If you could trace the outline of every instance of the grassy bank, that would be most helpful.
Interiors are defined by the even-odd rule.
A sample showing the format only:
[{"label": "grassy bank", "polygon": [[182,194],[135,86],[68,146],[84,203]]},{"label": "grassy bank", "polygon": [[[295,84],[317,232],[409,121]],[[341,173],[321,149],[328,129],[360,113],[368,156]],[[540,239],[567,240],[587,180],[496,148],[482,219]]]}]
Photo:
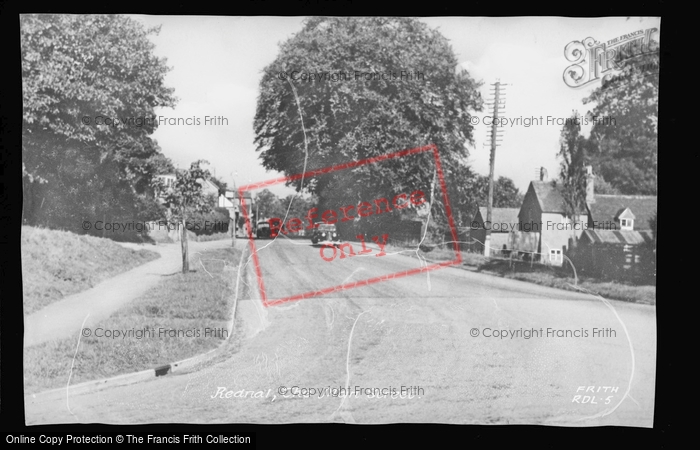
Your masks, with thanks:
[{"label": "grassy bank", "polygon": [[21,226],[21,251],[24,313],[29,314],[65,297],[88,289],[104,280],[160,257],[158,253],[147,250],[133,250],[125,248],[108,239],[76,234],[65,231]]},{"label": "grassy bank", "polygon": [[[656,292],[656,287],[652,285],[636,285],[585,277],[579,277],[577,281],[570,270],[538,264],[532,264],[521,262],[515,262],[511,265],[509,261],[496,258],[487,258],[480,254],[466,252],[462,252],[462,266],[479,272],[566,290],[581,292],[577,287],[606,298],[645,304],[655,304]],[[455,259],[455,251],[448,249],[436,248],[428,252],[419,249],[394,246],[387,246],[387,253],[399,252],[411,256],[425,258],[430,261],[441,262]]]},{"label": "grassy bank", "polygon": [[[126,307],[90,329],[92,335],[81,337],[77,353],[78,336],[24,349],[25,392],[30,393],[66,386],[73,361],[71,384],[144,370],[197,355],[217,347],[226,336],[227,325],[231,317],[240,250],[227,248],[208,251],[191,258],[192,272],[186,275],[179,273],[166,277],[160,284]],[[108,332],[99,330],[119,330],[127,336],[114,338],[103,336]]]}]

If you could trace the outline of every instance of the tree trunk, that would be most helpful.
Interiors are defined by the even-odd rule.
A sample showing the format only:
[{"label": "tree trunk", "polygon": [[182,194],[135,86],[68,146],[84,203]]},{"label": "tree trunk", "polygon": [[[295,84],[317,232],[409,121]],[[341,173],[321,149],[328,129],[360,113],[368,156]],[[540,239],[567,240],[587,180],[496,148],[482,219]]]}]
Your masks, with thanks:
[{"label": "tree trunk", "polygon": [[182,267],[182,273],[186,275],[189,271],[188,245],[187,238],[187,230],[185,225],[186,221],[183,219],[181,222],[181,228],[182,232],[181,237],[182,259],[183,266]]},{"label": "tree trunk", "polygon": [[37,190],[34,182],[23,176],[23,201],[22,220],[22,224],[32,225],[32,226],[36,225],[36,206]]}]

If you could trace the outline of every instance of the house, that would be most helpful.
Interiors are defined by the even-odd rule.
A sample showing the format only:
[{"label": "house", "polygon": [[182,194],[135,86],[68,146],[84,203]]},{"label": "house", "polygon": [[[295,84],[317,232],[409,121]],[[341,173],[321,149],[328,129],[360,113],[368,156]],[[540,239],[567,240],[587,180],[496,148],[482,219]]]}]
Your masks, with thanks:
[{"label": "house", "polygon": [[[561,266],[565,255],[577,266],[600,273],[600,267],[607,267],[612,274],[610,267],[619,265],[623,270],[634,268],[631,272],[646,271],[653,265],[653,248],[649,249],[651,232],[650,219],[655,215],[657,208],[657,196],[595,195],[593,168],[587,166],[586,209],[573,220],[565,214],[564,200],[560,183],[545,181],[542,174],[539,180],[530,183],[518,216],[519,230],[511,233],[512,247],[522,254],[532,252],[542,261],[548,264]],[[572,248],[574,238],[584,249]],[[609,262],[603,264],[603,259]]]},{"label": "house", "polygon": [[216,183],[209,179],[203,180],[199,179],[201,186],[202,184],[202,189],[205,195],[210,195],[218,198],[220,194],[221,189]]},{"label": "house", "polygon": [[[199,179],[200,183],[202,186],[203,192],[207,195],[213,195],[218,197],[220,193],[220,188],[217,184],[210,180],[205,180]],[[176,174],[172,173],[166,174],[160,174],[155,176],[161,180],[166,191],[174,187],[177,178]],[[161,199],[165,196],[161,193],[160,197]]]},{"label": "house", "polygon": [[[531,182],[524,197],[522,205],[518,213],[518,229],[512,232],[510,236],[510,247],[526,258],[532,258],[548,264],[562,266],[564,253],[569,243],[569,239],[578,238],[585,229],[588,221],[587,211],[583,211],[572,219],[566,214],[564,198],[562,194],[563,186],[555,181],[545,181],[542,173],[539,180]],[[589,177],[589,183],[592,190],[592,177]],[[587,198],[592,194],[587,188]]]},{"label": "house", "polygon": [[[243,212],[241,199],[235,191],[226,190],[226,191],[220,193],[218,199],[218,207],[226,208],[229,212],[229,216],[234,220],[236,232],[239,230],[239,220]],[[243,198],[248,216],[252,218],[255,211],[253,198],[249,195],[244,195]],[[255,229],[255,224],[251,223],[252,228]]]},{"label": "house", "polygon": [[163,181],[163,185],[166,190],[171,188],[174,186],[176,179],[176,174],[172,173],[168,173],[170,174],[164,174],[156,175],[156,177]]},{"label": "house", "polygon": [[582,234],[575,249],[571,249],[568,255],[580,274],[613,279],[636,278],[641,278],[648,282],[652,282],[655,271],[655,245],[653,235],[651,231],[587,229]]},{"label": "house", "polygon": [[616,279],[629,278],[641,278],[652,281],[655,273],[655,242],[651,227],[651,219],[656,215],[657,205],[657,196],[596,195],[588,205],[589,216],[588,227],[579,240],[575,249],[570,249],[569,256],[580,272],[598,277],[603,276]]},{"label": "house", "polygon": [[[218,198],[218,207],[225,208],[229,211],[231,218],[242,212],[241,203],[241,199],[235,191],[228,190],[224,192],[221,192]],[[249,195],[244,195],[243,199],[245,203],[246,209],[249,215],[253,213],[254,199]]]},{"label": "house", "polygon": [[510,232],[519,229],[518,224],[519,208],[492,208],[492,216],[490,225],[486,220],[487,216],[487,207],[479,207],[471,223],[470,239],[471,238],[470,250],[479,253],[484,253],[487,230],[491,229],[490,248],[490,254],[494,255],[501,254],[503,257],[509,255],[512,248],[512,242],[510,238]]},{"label": "house", "polygon": [[593,196],[592,200],[587,204],[589,213],[588,229],[606,229],[635,230],[639,231],[646,230],[651,230],[650,220],[653,218],[657,210],[657,196],[606,195],[602,195],[598,194]]}]

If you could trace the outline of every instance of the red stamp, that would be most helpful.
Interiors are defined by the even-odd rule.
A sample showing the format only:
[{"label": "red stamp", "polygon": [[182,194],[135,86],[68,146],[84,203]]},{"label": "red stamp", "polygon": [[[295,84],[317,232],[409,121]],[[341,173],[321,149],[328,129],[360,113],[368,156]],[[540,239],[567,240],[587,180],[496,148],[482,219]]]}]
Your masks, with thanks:
[{"label": "red stamp", "polygon": [[[418,274],[461,263],[461,254],[459,250],[456,226],[453,219],[437,145],[432,144],[427,146],[404,150],[383,155],[345,163],[321,169],[313,170],[291,176],[287,176],[243,186],[238,190],[241,201],[241,207],[246,225],[252,257],[262,301],[264,306],[272,306],[298,300],[320,296],[332,292],[339,291],[372,284],[382,281]],[[287,182],[375,163],[391,159],[414,155],[423,152],[432,152],[450,230],[454,243],[455,259],[395,273],[347,283],[340,285],[293,295],[281,298],[269,299],[266,292],[249,216],[244,197],[245,192]],[[417,206],[424,202],[424,193],[419,190],[408,194],[399,194],[393,200],[394,207],[403,205],[410,202]],[[285,223],[280,225],[280,233],[285,235],[287,230],[293,232],[303,227],[303,221],[298,218],[291,218]],[[322,220],[327,223],[337,220],[338,215],[335,211],[331,210],[322,214]],[[387,238],[386,234],[377,238],[381,249],[377,256],[384,255],[384,248]],[[386,199],[377,199],[374,203],[378,209],[383,206],[388,209],[390,202]],[[329,261],[335,258],[335,246],[332,257],[330,248],[323,254],[324,246],[321,254],[325,260]],[[314,207],[305,218],[312,228],[312,220],[316,215],[317,211]],[[351,207],[341,208],[343,215],[342,220],[347,218]],[[369,208],[374,207],[368,201],[364,207]],[[364,245],[366,241],[362,240],[363,251],[369,250]],[[358,215],[364,216],[359,210]]]}]

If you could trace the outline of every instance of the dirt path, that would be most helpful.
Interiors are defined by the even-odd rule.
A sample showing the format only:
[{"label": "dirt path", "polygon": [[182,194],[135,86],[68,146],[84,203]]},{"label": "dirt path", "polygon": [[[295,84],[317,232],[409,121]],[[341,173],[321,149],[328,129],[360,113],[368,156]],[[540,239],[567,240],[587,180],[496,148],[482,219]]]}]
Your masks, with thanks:
[{"label": "dirt path", "polygon": [[[179,243],[154,246],[124,245],[136,249],[146,248],[161,254],[160,258],[108,279],[88,290],[69,296],[42,309],[24,318],[24,346],[28,347],[48,341],[57,340],[76,335],[83,326],[90,327],[108,317],[117,310],[140,296],[153,287],[166,276],[176,273],[181,270],[181,249]],[[218,248],[226,248],[232,244],[229,240],[203,242],[190,242],[189,246],[191,270],[197,270],[197,252]]]}]

